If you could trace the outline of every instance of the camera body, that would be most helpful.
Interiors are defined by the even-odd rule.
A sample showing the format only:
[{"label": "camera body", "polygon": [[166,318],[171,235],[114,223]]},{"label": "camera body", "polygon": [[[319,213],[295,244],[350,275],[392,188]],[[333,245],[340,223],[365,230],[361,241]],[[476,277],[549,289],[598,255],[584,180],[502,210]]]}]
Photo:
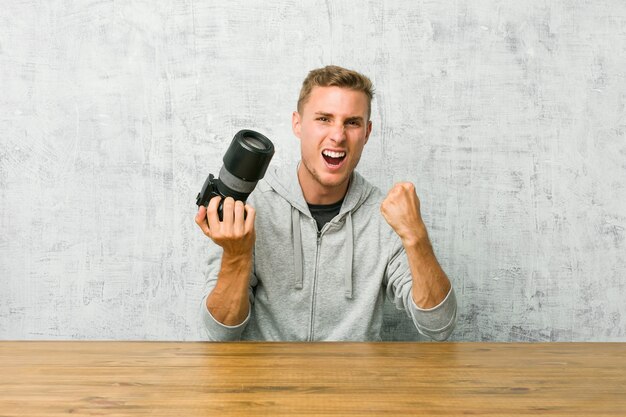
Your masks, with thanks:
[{"label": "camera body", "polygon": [[227,197],[219,192],[217,184],[219,180],[215,178],[213,174],[209,174],[209,175],[196,199],[196,203],[198,207],[202,205],[207,207],[211,199],[215,197],[222,197],[218,209],[218,214],[221,220],[223,219],[222,215],[223,209],[223,200]]},{"label": "camera body", "polygon": [[208,206],[210,200],[218,196],[222,198],[218,208],[218,215],[221,222],[223,218],[223,202],[226,197],[231,197],[244,203],[259,181],[264,175],[274,152],[273,143],[265,136],[252,130],[241,130],[236,134],[223,158],[223,165],[216,179],[213,174],[209,175],[196,199],[197,206],[203,205]]}]

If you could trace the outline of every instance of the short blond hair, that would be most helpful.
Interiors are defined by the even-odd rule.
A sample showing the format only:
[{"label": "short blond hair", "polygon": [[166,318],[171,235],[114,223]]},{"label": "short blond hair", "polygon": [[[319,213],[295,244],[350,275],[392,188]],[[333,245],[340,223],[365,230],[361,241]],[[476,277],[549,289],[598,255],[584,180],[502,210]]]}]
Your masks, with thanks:
[{"label": "short blond hair", "polygon": [[315,69],[309,72],[302,85],[297,105],[298,112],[301,113],[304,105],[307,102],[314,87],[329,87],[334,86],[359,91],[365,93],[368,99],[368,121],[371,114],[371,104],[374,94],[373,84],[369,78],[361,73],[334,65],[330,65],[322,68]]}]

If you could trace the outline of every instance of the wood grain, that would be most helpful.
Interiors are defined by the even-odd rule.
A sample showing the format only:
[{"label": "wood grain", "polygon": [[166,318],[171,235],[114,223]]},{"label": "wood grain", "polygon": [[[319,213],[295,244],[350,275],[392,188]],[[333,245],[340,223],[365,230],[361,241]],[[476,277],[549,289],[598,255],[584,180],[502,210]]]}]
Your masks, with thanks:
[{"label": "wood grain", "polygon": [[626,344],[596,343],[507,344],[485,343],[290,343],[90,342],[0,342],[0,416],[108,415],[113,416],[131,415],[232,416],[255,415],[289,416],[302,415],[338,416],[353,415],[479,415],[626,416]]}]

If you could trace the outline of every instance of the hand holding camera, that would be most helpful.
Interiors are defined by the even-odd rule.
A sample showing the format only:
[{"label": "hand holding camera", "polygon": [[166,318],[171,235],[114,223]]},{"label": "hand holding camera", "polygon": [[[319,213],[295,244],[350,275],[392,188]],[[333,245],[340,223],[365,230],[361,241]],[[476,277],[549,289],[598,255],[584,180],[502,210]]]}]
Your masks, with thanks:
[{"label": "hand holding camera", "polygon": [[254,227],[255,212],[253,208],[244,203],[266,171],[274,152],[274,145],[266,136],[251,130],[241,130],[234,137],[223,159],[223,165],[217,179],[210,173],[195,201],[199,208],[195,221],[205,234],[217,244],[223,248],[225,253],[232,255],[242,255],[251,253],[255,240]]},{"label": "hand holding camera", "polygon": [[[239,200],[235,201],[232,197],[228,197],[224,200],[219,196],[210,200],[208,207],[200,206],[195,220],[202,230],[204,234],[210,238],[218,245],[222,247],[225,253],[233,257],[250,255],[254,246],[255,238],[254,224],[255,216],[254,208],[246,204]],[[223,208],[223,220],[218,219],[218,206]],[[247,215],[244,220],[244,211]]]}]

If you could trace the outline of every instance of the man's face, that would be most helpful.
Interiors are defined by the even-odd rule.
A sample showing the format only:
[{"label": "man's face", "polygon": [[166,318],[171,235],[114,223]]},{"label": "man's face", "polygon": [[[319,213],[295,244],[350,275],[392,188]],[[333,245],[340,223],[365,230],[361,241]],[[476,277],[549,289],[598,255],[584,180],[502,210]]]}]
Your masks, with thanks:
[{"label": "man's face", "polygon": [[339,87],[314,87],[307,101],[303,106],[301,113],[293,112],[292,125],[294,133],[301,141],[301,154],[302,162],[299,172],[299,178],[306,198],[307,192],[325,195],[346,190],[350,176],[360,160],[361,154],[371,131],[371,123],[368,119],[368,99],[365,93]]}]

